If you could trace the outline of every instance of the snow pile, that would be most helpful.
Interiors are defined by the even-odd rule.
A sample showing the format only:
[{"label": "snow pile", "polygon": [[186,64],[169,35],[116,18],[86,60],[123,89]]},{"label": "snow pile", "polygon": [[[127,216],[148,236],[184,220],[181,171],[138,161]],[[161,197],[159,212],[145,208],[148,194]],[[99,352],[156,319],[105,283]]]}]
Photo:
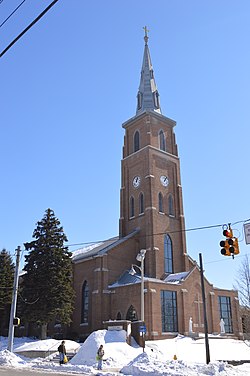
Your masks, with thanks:
[{"label": "snow pile", "polygon": [[15,367],[19,367],[21,364],[25,364],[25,363],[22,359],[6,349],[2,351],[0,351],[0,365],[11,366]]},{"label": "snow pile", "polygon": [[185,362],[176,360],[168,361],[159,360],[157,357],[153,356],[153,354],[143,353],[133,360],[127,365],[122,368],[120,371],[123,375],[144,376],[176,375],[219,375],[223,375],[222,371],[226,372],[223,374],[227,374],[227,367],[231,368],[227,364],[222,362],[212,363],[208,365],[200,364],[196,364],[192,365]]},{"label": "snow pile", "polygon": [[103,344],[105,353],[104,357],[105,361],[105,366],[112,367],[117,367],[117,365],[120,367],[124,365],[136,356],[142,351],[141,348],[134,348],[130,346],[126,343],[126,333],[124,330],[116,331],[98,330],[90,335],[82,345],[78,352],[70,362],[70,364],[79,365],[79,364],[84,365],[92,366],[96,364],[96,357],[97,351],[100,345]]},{"label": "snow pile", "polygon": [[[90,335],[84,343],[80,345],[73,341],[66,340],[66,350],[80,349],[71,361],[64,365],[60,366],[58,360],[50,361],[49,357],[31,359],[16,355],[6,350],[8,339],[0,336],[0,367],[4,369],[12,367],[19,369],[28,369],[34,371],[45,370],[54,374],[79,374],[107,376],[123,375],[142,376],[221,376],[250,376],[250,364],[246,363],[238,366],[229,365],[227,360],[250,360],[250,347],[242,341],[218,337],[209,338],[210,356],[211,360],[210,364],[206,364],[205,342],[203,338],[196,340],[180,335],[172,339],[153,341],[146,341],[145,352],[133,342],[131,347],[126,342],[126,331],[116,331],[98,330]],[[22,349],[28,351],[47,351],[62,342],[51,339],[40,341],[33,341],[29,343],[30,339],[26,338],[14,338],[14,351]],[[103,367],[103,371],[97,371],[96,353],[99,345],[103,343],[105,353]]]},{"label": "snow pile", "polygon": [[[60,345],[61,341],[53,339],[46,339],[48,340],[39,341],[35,341],[31,343],[29,342],[25,342],[21,345],[17,347],[16,346],[14,352],[18,353],[28,351],[44,351],[57,352],[58,346]],[[80,345],[77,343],[73,341],[69,340],[65,340],[65,345],[68,352],[75,352],[79,349]]]}]

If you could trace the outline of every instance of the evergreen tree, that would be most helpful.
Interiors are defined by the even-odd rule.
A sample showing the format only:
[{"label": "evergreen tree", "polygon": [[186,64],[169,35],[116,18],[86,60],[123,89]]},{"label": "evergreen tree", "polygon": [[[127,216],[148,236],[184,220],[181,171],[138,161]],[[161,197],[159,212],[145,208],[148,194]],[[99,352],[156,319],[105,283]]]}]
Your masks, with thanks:
[{"label": "evergreen tree", "polygon": [[46,338],[47,330],[47,324],[56,320],[67,325],[71,322],[71,315],[73,310],[74,292],[72,284],[72,267],[71,256],[72,254],[64,244],[67,239],[59,220],[56,218],[53,210],[47,209],[44,216],[41,221],[37,222],[37,226],[33,233],[33,237],[35,240],[25,244],[26,250],[29,250],[29,254],[25,256],[25,264],[24,269],[27,273],[23,275],[22,293],[22,297],[26,304],[23,304],[23,320],[41,325],[42,330],[41,334],[41,338]]},{"label": "evergreen tree", "polygon": [[12,300],[12,296],[14,279],[14,271],[15,267],[11,257],[9,253],[4,249],[0,253],[0,315],[1,319],[0,322],[0,335],[6,335],[6,332],[4,332],[4,329],[8,328],[9,320],[10,308]]}]

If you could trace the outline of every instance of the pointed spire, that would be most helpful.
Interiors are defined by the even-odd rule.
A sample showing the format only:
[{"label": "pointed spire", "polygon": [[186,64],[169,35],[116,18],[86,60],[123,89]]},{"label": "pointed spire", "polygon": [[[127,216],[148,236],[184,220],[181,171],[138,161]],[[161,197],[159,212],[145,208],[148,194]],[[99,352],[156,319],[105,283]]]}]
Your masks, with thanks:
[{"label": "pointed spire", "polygon": [[154,111],[161,114],[159,99],[159,95],[154,78],[153,69],[150,56],[148,45],[148,30],[146,26],[143,28],[145,32],[144,39],[145,43],[143,59],[142,66],[140,83],[138,92],[137,97],[137,106],[136,115],[140,114],[146,110],[150,111]]}]

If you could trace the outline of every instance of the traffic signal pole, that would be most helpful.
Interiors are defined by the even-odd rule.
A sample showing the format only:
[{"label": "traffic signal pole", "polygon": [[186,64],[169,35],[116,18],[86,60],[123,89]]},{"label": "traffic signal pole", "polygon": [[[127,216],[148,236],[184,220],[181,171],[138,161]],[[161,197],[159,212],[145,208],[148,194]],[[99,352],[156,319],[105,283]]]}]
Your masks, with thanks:
[{"label": "traffic signal pole", "polygon": [[14,281],[12,297],[12,301],[10,315],[9,324],[8,341],[8,345],[7,349],[11,352],[13,352],[13,348],[14,330],[14,318],[16,313],[17,295],[18,288],[19,270],[20,258],[20,254],[21,250],[19,245],[16,250],[16,265],[15,270]]},{"label": "traffic signal pole", "polygon": [[202,254],[200,253],[199,252],[200,270],[201,282],[202,298],[203,304],[204,322],[204,327],[205,339],[206,357],[206,364],[209,364],[210,362],[210,354],[208,336],[208,327],[207,323],[206,304],[205,291],[204,282],[203,265],[202,258]]}]

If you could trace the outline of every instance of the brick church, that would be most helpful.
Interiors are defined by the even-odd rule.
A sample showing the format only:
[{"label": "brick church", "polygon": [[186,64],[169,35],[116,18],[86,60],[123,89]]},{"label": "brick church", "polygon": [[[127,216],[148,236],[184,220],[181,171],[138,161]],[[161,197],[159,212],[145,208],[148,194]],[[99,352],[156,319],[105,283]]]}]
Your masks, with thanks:
[{"label": "brick church", "polygon": [[[165,339],[180,333],[184,335],[190,333],[190,318],[192,318],[192,332],[204,332],[203,305],[199,264],[187,254],[181,180],[180,175],[180,163],[174,131],[176,122],[162,114],[161,107],[148,45],[148,35],[145,27],[145,43],[139,88],[137,96],[136,115],[122,124],[125,132],[121,170],[119,236],[73,252],[73,281],[76,294],[76,302],[71,330],[80,338],[84,339],[93,331],[103,328],[103,322],[110,320],[144,321],[146,328],[146,339]],[[241,338],[242,331],[239,313],[239,303],[236,291],[216,288],[205,277],[205,292],[208,333],[220,333],[220,319],[224,319],[226,335]],[[131,274],[131,265],[135,273]]]}]

